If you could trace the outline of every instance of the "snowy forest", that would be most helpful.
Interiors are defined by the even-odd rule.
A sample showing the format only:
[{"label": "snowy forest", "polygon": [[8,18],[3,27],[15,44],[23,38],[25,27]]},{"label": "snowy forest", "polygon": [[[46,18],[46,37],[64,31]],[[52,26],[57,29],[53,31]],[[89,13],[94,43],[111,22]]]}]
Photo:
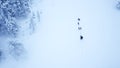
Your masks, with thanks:
[{"label": "snowy forest", "polygon": [[0,68],[120,68],[120,30],[119,32],[120,26],[120,0],[0,0]]}]

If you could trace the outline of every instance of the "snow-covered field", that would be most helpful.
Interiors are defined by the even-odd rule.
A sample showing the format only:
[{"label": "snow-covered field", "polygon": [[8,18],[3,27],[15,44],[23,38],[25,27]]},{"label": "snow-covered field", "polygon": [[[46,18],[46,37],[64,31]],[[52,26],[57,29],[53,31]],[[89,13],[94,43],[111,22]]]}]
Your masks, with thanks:
[{"label": "snow-covered field", "polygon": [[[34,34],[33,34],[29,37],[24,38],[24,44],[28,54],[27,58],[24,59],[20,61],[15,61],[11,60],[2,65],[1,66],[0,68],[120,68],[120,41],[120,30],[119,32],[120,26],[119,28],[120,22],[120,10],[116,9],[116,4],[119,2],[116,0],[43,0],[39,1],[35,0],[37,4],[34,5],[35,9],[40,11],[40,22],[41,23],[37,24],[37,28]],[[80,18],[81,19],[79,23],[82,28],[82,30],[78,30],[78,18]],[[80,35],[83,35],[83,40],[80,40]]]}]

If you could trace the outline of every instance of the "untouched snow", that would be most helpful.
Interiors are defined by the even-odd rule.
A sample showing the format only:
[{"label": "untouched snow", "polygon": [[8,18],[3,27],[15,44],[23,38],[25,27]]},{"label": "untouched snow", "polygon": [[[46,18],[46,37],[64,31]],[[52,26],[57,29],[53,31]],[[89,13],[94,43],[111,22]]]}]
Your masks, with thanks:
[{"label": "untouched snow", "polygon": [[[35,5],[35,11],[39,9],[41,12],[40,18],[40,22],[37,26],[37,28],[34,34],[24,39],[24,45],[26,45],[26,49],[28,52],[28,58],[24,61],[18,61],[20,62],[15,61],[14,63],[11,60],[10,62],[3,65],[3,67],[4,68],[4,65],[8,66],[6,67],[7,68],[10,68],[9,66],[12,63],[14,67],[10,67],[12,68],[120,68],[120,45],[120,35],[120,30],[119,32],[120,26],[119,28],[120,22],[120,10],[116,9],[117,0],[42,0],[38,2],[37,1],[35,2],[42,5]],[[83,28],[79,32],[77,23],[78,22],[77,18],[80,18],[80,26]],[[83,40],[80,40],[80,35],[83,35]]]}]

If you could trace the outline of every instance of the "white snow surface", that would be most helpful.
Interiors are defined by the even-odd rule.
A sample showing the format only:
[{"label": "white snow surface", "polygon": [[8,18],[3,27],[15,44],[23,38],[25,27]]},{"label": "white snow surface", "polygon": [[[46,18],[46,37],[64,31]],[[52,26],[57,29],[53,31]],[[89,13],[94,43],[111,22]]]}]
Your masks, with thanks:
[{"label": "white snow surface", "polygon": [[[33,3],[35,3],[34,7],[33,7],[35,11],[39,11],[40,15],[40,22],[41,23],[37,24],[35,33],[22,39],[28,54],[27,58],[16,61],[10,59],[3,64],[1,64],[0,68],[120,68],[120,35],[120,30],[119,32],[120,26],[120,10],[116,9],[117,0],[43,0],[39,1],[37,0]],[[80,25],[82,28],[81,32],[78,30],[77,19],[80,18]],[[83,35],[83,40],[80,40],[80,35]]]}]

